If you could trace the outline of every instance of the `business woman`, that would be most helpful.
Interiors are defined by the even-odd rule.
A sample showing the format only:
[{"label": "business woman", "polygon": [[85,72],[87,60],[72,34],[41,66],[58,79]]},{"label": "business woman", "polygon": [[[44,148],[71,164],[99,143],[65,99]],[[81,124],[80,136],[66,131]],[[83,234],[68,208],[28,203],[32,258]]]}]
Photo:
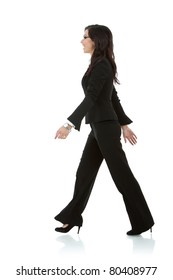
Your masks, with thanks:
[{"label": "business woman", "polygon": [[[119,83],[117,76],[117,69],[114,57],[112,33],[108,27],[101,25],[90,25],[85,28],[84,36],[81,42],[85,53],[89,53],[91,56],[90,64],[82,79],[82,84],[85,97],[81,103],[67,119],[67,123],[60,127],[56,133],[55,138],[66,139],[73,127],[79,131],[82,119],[85,117],[86,123],[90,124],[91,130],[86,143],[77,171],[74,192],[72,199],[69,203],[59,214],[54,217],[64,225],[55,229],[58,232],[66,233],[76,225],[78,228],[78,234],[83,222],[82,214],[87,204],[99,169],[104,158],[113,180],[117,188],[122,195],[132,228],[127,234],[130,235],[138,235],[152,228],[154,222],[146,201],[140,187],[131,170],[127,161],[120,139],[122,131],[125,142],[128,140],[132,145],[136,144],[137,140],[136,136],[128,126],[132,121],[125,113],[122,107],[115,88],[114,84]],[[113,215],[113,213],[108,213],[108,215]]]}]

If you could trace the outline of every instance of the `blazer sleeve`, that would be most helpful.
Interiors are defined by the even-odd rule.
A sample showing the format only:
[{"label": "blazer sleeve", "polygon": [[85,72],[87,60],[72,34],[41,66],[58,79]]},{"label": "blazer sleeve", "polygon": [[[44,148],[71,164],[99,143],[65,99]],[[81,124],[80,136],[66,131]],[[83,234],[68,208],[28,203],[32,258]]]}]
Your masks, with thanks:
[{"label": "blazer sleeve", "polygon": [[92,107],[95,103],[100,93],[109,74],[109,70],[108,65],[104,60],[102,60],[95,65],[90,75],[89,81],[85,93],[85,97],[78,107],[75,110],[67,119],[72,123],[74,124],[75,128],[75,129],[80,130],[80,128],[82,120],[87,113]]},{"label": "blazer sleeve", "polygon": [[112,100],[113,107],[117,115],[120,125],[127,125],[133,122],[132,121],[127,115],[126,115],[122,106],[120,102],[120,100],[117,94],[117,92],[114,86],[113,85]]}]

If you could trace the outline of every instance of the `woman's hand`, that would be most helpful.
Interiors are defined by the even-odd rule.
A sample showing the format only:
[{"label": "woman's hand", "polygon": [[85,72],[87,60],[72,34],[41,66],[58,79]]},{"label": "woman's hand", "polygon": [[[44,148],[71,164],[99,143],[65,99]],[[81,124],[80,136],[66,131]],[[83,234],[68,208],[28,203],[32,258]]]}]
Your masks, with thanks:
[{"label": "woman's hand", "polygon": [[60,139],[66,139],[70,132],[71,131],[63,126],[61,127],[60,127],[56,133],[55,138],[55,139],[59,138]]},{"label": "woman's hand", "polygon": [[125,142],[126,144],[127,140],[133,145],[137,143],[137,137],[131,129],[126,125],[122,126],[121,125],[123,136]]}]

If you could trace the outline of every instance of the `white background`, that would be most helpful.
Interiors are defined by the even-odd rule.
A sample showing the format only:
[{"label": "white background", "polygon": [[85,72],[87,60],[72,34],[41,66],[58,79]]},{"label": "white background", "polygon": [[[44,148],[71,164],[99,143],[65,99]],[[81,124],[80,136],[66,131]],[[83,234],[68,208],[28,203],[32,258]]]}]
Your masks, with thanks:
[{"label": "white background", "polygon": [[[6,279],[25,279],[26,276],[16,276],[16,269],[21,267],[30,268],[36,267],[47,268],[67,268],[73,265],[77,268],[98,268],[108,271],[100,276],[86,276],[91,279],[114,279],[119,276],[109,276],[109,266],[157,266],[158,270],[155,276],[135,276],[148,279],[162,279],[167,276],[171,276],[171,261],[168,255],[172,250],[172,170],[172,106],[171,95],[173,90],[172,81],[173,44],[171,39],[173,23],[171,1],[167,0],[132,0],[84,1],[56,0],[0,1],[0,66],[1,70],[0,93],[0,142],[1,194],[0,198],[1,250],[3,261],[0,274]],[[135,147],[122,143],[130,165],[141,186],[155,220],[152,237],[148,231],[138,237],[126,237],[126,231],[131,229],[122,199],[113,183],[105,163],[101,167],[89,202],[83,215],[84,223],[79,236],[74,228],[68,235],[57,234],[54,229],[58,224],[53,217],[67,204],[72,197],[76,171],[85,142],[90,129],[83,121],[80,133],[74,130],[66,140],[54,140],[56,131],[82,100],[83,96],[81,78],[89,62],[89,56],[84,54],[80,42],[83,36],[84,27],[95,23],[107,25],[113,32],[116,61],[121,85],[117,87],[122,104],[127,114],[133,121],[131,127],[138,136],[138,143]],[[41,279],[58,279],[57,276],[41,276]],[[134,276],[122,275],[119,279],[130,279]],[[75,279],[75,276],[63,276],[67,279]],[[37,279],[39,276],[27,276],[32,279]],[[79,279],[86,279],[80,275]]]}]

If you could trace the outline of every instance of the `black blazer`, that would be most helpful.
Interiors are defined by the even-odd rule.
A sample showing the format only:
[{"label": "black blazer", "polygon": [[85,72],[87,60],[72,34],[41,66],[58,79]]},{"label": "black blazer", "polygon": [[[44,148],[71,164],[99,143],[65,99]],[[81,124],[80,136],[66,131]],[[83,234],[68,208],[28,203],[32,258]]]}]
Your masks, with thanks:
[{"label": "black blazer", "polygon": [[87,124],[97,122],[108,120],[119,120],[120,125],[124,125],[129,124],[132,122],[127,116],[124,111],[121,105],[114,86],[113,87],[112,68],[110,63],[107,58],[103,58],[103,59],[96,63],[89,75],[85,75],[82,79],[82,84],[84,91],[85,97],[79,106],[75,110],[68,118],[69,121],[75,125],[75,129],[80,130],[81,122],[84,117]]}]

